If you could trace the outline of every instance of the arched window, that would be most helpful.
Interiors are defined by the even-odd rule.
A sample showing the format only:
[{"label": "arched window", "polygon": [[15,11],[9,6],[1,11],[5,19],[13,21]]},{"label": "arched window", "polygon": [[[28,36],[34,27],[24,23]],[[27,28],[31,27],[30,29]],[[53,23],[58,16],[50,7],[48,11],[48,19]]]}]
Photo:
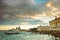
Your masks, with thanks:
[{"label": "arched window", "polygon": [[59,24],[59,21],[58,22]]}]

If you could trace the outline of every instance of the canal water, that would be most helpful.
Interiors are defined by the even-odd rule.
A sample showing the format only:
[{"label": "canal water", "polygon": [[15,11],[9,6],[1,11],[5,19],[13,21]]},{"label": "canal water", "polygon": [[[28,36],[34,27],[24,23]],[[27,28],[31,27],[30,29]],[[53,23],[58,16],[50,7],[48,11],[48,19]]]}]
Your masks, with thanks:
[{"label": "canal water", "polygon": [[29,32],[20,32],[20,34],[6,34],[2,32],[0,32],[0,40],[55,40],[55,37],[54,37],[50,35],[37,34],[36,34]]}]

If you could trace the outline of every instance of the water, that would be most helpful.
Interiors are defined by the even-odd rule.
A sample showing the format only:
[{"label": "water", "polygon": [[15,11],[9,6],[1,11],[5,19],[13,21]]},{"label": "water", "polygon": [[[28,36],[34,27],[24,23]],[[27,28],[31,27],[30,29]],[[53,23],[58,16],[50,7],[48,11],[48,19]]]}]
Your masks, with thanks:
[{"label": "water", "polygon": [[37,34],[36,34],[29,32],[20,32],[20,34],[13,34],[9,35],[2,32],[0,32],[0,40],[55,40],[54,37],[53,37],[50,35]]}]

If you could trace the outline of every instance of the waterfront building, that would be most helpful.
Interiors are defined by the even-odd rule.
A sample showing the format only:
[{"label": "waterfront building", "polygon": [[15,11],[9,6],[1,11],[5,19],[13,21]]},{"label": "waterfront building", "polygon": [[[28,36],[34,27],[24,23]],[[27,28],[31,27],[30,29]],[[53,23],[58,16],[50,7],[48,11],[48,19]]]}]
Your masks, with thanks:
[{"label": "waterfront building", "polygon": [[60,16],[59,18],[55,18],[55,19],[49,22],[51,28],[52,27],[60,27]]},{"label": "waterfront building", "polygon": [[46,26],[38,26],[37,31],[46,31],[50,29],[52,27]]}]

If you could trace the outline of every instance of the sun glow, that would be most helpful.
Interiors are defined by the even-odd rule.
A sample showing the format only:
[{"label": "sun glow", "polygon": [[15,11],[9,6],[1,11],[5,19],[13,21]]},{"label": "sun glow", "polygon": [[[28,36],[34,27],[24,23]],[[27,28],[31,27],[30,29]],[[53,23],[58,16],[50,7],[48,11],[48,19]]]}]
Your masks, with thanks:
[{"label": "sun glow", "polygon": [[[50,10],[52,16],[57,17],[59,17],[60,11],[59,14],[57,10],[59,9],[55,7],[52,2],[50,2],[46,4],[46,7],[51,8],[51,12]],[[57,14],[57,15],[56,16],[56,14]]]}]

